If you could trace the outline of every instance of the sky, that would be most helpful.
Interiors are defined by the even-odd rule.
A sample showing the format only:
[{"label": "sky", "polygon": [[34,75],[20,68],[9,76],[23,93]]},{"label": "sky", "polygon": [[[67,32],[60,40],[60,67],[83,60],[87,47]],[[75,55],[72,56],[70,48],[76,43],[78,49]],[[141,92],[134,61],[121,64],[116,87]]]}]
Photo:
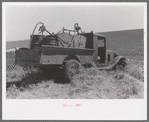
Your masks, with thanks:
[{"label": "sky", "polygon": [[[140,29],[144,28],[144,9],[143,5],[139,5],[131,4],[126,5],[118,4],[120,5],[108,4],[103,4],[105,5],[97,4],[92,4],[86,5],[82,4],[72,5],[74,4],[64,5],[42,4],[41,3],[35,4],[25,4],[17,5],[17,2],[16,4],[8,5],[5,6],[5,13],[4,18],[5,23],[4,27],[6,27],[6,41],[13,41],[24,40],[29,39],[31,35],[35,25],[39,22],[43,22],[45,24],[46,28],[49,32],[53,32],[56,33],[61,30],[64,26],[64,28],[73,30],[74,28],[74,24],[77,22],[84,32],[92,32],[90,31],[97,32],[117,31],[121,30]],[[38,30],[39,26],[38,25],[36,32],[36,34],[38,34]],[[47,34],[46,31],[45,34]]]}]

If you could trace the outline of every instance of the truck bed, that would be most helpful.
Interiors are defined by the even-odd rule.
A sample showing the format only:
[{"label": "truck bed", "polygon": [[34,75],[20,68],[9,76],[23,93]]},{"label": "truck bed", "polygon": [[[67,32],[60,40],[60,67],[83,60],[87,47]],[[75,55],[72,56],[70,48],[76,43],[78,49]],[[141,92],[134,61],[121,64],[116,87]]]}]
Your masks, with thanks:
[{"label": "truck bed", "polygon": [[79,57],[80,56],[92,56],[95,50],[93,49],[76,48],[71,48],[59,47],[53,46],[43,45],[39,48],[35,48],[31,49],[25,48],[20,48],[20,49],[16,51],[15,60],[16,64],[18,64],[24,66],[37,66],[46,65],[58,65],[62,64],[65,58],[70,55],[74,55]]},{"label": "truck bed", "polygon": [[35,65],[39,64],[40,58],[40,53],[41,55],[40,50],[40,48],[33,49],[23,48],[18,49],[20,50],[15,51],[15,63],[22,66],[29,65]]}]

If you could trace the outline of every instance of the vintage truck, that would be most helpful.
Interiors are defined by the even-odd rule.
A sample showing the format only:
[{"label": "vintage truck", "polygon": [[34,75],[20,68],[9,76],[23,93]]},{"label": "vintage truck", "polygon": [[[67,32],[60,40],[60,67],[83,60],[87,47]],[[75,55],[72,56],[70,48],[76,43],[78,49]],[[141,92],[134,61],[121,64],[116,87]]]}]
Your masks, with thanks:
[{"label": "vintage truck", "polygon": [[[70,81],[74,75],[74,71],[76,71],[80,64],[87,66],[93,62],[98,66],[99,70],[101,69],[105,69],[107,70],[112,69],[116,69],[116,67],[118,67],[122,69],[127,65],[125,57],[121,56],[120,56],[116,53],[115,52],[106,50],[106,37],[100,34],[96,34],[92,31],[88,33],[82,32],[81,27],[79,27],[77,23],[74,26],[74,30],[70,30],[63,28],[62,29],[62,30],[55,34],[51,34],[50,32],[46,30],[44,23],[40,22],[38,23],[37,23],[30,38],[30,43],[28,48],[21,48],[15,51],[15,62],[16,64],[24,67],[24,70],[28,70],[32,67],[38,68],[44,72],[49,71],[53,68],[62,69],[65,77],[68,81]],[[39,32],[39,34],[34,34],[35,31],[38,25],[40,25]],[[44,31],[48,33],[48,35],[43,35]]]}]

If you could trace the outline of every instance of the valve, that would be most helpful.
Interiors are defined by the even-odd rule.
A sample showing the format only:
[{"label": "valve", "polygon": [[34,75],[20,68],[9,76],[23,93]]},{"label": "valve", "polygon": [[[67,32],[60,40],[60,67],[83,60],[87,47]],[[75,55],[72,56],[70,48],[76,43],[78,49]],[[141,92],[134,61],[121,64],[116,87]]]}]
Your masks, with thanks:
[{"label": "valve", "polygon": [[75,23],[74,25],[74,29],[78,32],[76,33],[79,33],[79,30],[82,28],[78,26],[78,23]]},{"label": "valve", "polygon": [[38,32],[39,31],[40,34],[42,32],[43,33],[46,29],[43,23],[42,22],[42,26],[39,28]]}]

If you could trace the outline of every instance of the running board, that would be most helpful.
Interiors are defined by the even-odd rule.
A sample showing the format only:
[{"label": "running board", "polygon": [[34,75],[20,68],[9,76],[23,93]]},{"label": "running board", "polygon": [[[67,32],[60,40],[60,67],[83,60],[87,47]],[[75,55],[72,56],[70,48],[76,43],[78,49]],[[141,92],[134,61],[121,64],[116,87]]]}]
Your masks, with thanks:
[{"label": "running board", "polygon": [[103,66],[97,65],[98,69],[101,70],[109,70],[113,68],[120,60],[121,59],[126,59],[122,56],[119,56],[117,57],[110,62],[108,66],[107,65]]}]

